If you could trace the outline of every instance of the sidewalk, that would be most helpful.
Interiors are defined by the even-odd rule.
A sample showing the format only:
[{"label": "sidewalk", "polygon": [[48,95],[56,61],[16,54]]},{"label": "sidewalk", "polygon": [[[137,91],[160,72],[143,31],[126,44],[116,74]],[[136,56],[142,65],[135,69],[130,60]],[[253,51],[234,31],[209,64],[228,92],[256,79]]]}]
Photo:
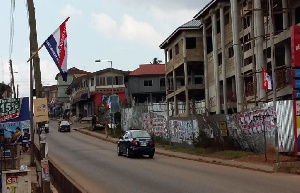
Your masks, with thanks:
[{"label": "sidewalk", "polygon": [[[200,156],[193,155],[185,153],[169,151],[161,148],[156,147],[155,153],[157,154],[184,159],[215,164],[228,166],[233,167],[246,169],[263,172],[272,173],[274,172],[274,168],[272,166],[266,165],[243,162],[232,160],[226,160],[215,158]],[[73,129],[77,131],[97,138],[102,140],[107,141],[114,143],[117,143],[118,139],[109,137],[107,139],[105,134],[103,134],[85,129],[85,128],[90,126],[90,124],[81,124],[77,122],[76,121],[73,125]]]}]

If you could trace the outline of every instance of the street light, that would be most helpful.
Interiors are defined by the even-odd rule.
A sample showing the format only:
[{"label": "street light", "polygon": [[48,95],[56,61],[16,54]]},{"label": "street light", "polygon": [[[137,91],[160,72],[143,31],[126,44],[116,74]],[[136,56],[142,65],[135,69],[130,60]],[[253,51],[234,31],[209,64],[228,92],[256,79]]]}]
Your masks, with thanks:
[{"label": "street light", "polygon": [[[113,77],[112,66],[112,60],[103,60],[97,59],[99,60],[95,60],[95,62],[110,62],[111,66],[111,87],[112,85],[111,90],[111,96],[113,95],[113,83],[114,85],[113,79],[114,75]],[[113,115],[114,113],[112,111],[112,101],[109,102],[111,102],[110,112],[111,116],[111,127],[112,129]],[[112,100],[112,96],[111,98],[110,96],[111,100]]]}]

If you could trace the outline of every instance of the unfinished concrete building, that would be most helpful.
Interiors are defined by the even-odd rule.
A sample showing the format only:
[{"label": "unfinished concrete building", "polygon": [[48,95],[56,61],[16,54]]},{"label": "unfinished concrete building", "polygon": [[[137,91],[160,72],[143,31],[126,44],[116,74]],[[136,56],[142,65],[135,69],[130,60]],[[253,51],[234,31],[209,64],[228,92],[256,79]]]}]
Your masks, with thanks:
[{"label": "unfinished concrete building", "polygon": [[[193,18],[201,21],[202,25],[204,52],[204,65],[207,76],[205,76],[205,82],[208,82],[205,95],[206,106],[212,114],[239,112],[243,110],[272,100],[273,90],[266,90],[262,89],[262,68],[266,70],[273,80],[273,89],[276,90],[276,100],[285,99],[292,99],[291,68],[291,37],[290,26],[295,25],[300,23],[300,0],[295,0],[213,0]],[[273,68],[275,72],[275,78],[272,73]]]},{"label": "unfinished concrete building", "polygon": [[192,114],[197,114],[195,106],[197,101],[204,100],[205,87],[204,84],[204,75],[202,33],[200,30],[201,25],[199,20],[192,20],[177,28],[159,47],[165,51],[165,76],[167,109],[169,116],[186,117]]}]

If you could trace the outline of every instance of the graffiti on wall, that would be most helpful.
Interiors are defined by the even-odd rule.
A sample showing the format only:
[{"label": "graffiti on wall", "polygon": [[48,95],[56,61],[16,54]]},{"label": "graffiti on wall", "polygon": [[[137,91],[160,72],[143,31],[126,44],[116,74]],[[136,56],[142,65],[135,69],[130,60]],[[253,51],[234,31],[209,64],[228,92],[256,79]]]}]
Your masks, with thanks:
[{"label": "graffiti on wall", "polygon": [[[260,109],[242,113],[237,114],[236,116],[238,120],[243,132],[247,135],[252,135],[256,134],[263,133],[264,129],[267,132],[274,130],[274,120],[273,111],[274,113],[273,107],[269,107],[266,109]],[[264,118],[261,117],[264,116]]]},{"label": "graffiti on wall", "polygon": [[177,143],[186,143],[192,146],[194,135],[195,130],[193,126],[193,122],[192,120],[188,121],[174,120],[170,120],[169,123],[170,132],[171,136],[171,141]]}]

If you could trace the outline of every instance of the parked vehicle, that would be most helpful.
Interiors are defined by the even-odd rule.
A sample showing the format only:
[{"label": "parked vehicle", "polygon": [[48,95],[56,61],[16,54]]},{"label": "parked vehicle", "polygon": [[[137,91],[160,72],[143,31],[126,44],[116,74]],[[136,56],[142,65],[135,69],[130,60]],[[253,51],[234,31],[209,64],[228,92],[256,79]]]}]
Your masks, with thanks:
[{"label": "parked vehicle", "polygon": [[46,133],[49,133],[49,124],[48,120],[45,124],[44,128]]},{"label": "parked vehicle", "polygon": [[59,132],[65,131],[70,132],[71,130],[70,123],[68,121],[64,120],[63,120],[59,122],[58,131],[61,131]]},{"label": "parked vehicle", "polygon": [[118,156],[120,156],[124,154],[129,158],[129,157],[147,155],[151,158],[153,158],[155,151],[155,144],[153,139],[147,131],[139,130],[128,130],[130,131],[126,131],[124,135],[120,137],[117,146],[117,152]]}]

